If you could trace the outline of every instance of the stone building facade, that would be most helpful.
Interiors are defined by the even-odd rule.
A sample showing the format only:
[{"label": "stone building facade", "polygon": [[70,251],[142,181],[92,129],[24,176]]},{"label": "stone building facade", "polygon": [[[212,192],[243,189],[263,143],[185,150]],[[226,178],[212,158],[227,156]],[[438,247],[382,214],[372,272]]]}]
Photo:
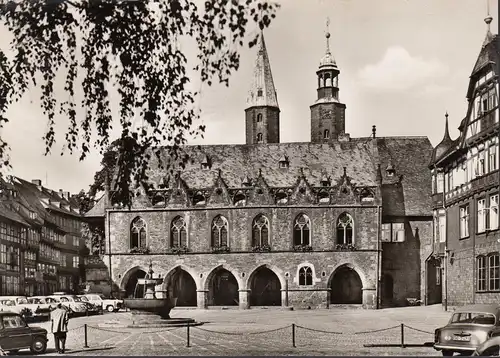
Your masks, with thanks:
[{"label": "stone building facade", "polygon": [[262,36],[246,110],[246,144],[191,146],[184,147],[191,159],[185,168],[170,176],[153,162],[149,173],[154,189],[147,192],[141,189],[130,210],[112,206],[109,191],[86,216],[94,220],[101,219],[106,232],[106,246],[102,261],[106,266],[112,282],[127,296],[132,295],[138,278],[143,277],[152,261],[155,274],[165,278],[163,287],[158,288],[178,298],[178,305],[204,307],[211,306],[237,306],[244,308],[259,306],[327,307],[334,305],[353,305],[368,308],[406,304],[408,298],[420,299],[423,292],[421,246],[432,241],[432,216],[430,195],[431,177],[427,169],[432,147],[427,137],[377,137],[375,125],[369,138],[351,138],[345,131],[345,105],[339,101],[339,70],[328,45],[316,74],[318,79],[317,100],[311,107],[311,143],[279,143],[279,109],[268,55]]},{"label": "stone building facade", "polygon": [[485,20],[488,27],[487,34],[472,72],[467,93],[468,107],[467,114],[459,125],[460,135],[453,141],[448,134],[448,115],[446,115],[446,124],[444,138],[434,150],[430,166],[433,179],[432,195],[435,229],[433,252],[427,259],[428,283],[428,298],[430,302],[442,302],[447,305],[454,306],[475,303],[497,303],[500,298],[500,271],[499,194],[499,117],[498,100],[499,36],[491,34],[490,25],[492,19],[489,15]]}]

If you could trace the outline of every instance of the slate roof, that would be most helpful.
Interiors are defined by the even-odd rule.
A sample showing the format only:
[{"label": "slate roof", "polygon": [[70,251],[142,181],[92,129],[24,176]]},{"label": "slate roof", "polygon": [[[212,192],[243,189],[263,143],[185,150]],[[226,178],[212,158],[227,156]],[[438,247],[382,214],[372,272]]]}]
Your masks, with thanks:
[{"label": "slate roof", "polygon": [[[257,106],[264,106],[279,107],[269,59],[263,34],[261,34],[259,47],[250,89],[248,93],[247,102],[247,108]],[[259,91],[263,93],[259,96]]]},{"label": "slate roof", "polygon": [[484,42],[475,64],[473,69],[472,74],[473,75],[480,71],[483,67],[491,63],[495,63],[499,55],[498,34],[493,35],[492,33],[488,31]]},{"label": "slate roof", "polygon": [[109,199],[108,195],[104,194],[102,196],[88,212],[84,214],[85,216],[90,218],[93,217],[103,217],[105,214],[105,209],[109,207],[110,207]]},{"label": "slate roof", "polygon": [[[431,205],[430,199],[431,177],[427,167],[432,151],[432,146],[427,137],[387,137],[374,140],[370,138],[359,138],[346,142],[318,144],[314,143],[281,143],[277,144],[186,146],[185,151],[191,159],[179,176],[190,189],[202,189],[213,188],[220,173],[221,177],[229,188],[241,188],[247,176],[254,179],[258,177],[260,172],[268,185],[275,188],[294,187],[301,172],[309,184],[314,187],[320,186],[321,179],[325,174],[331,177],[333,183],[341,178],[344,172],[344,167],[353,184],[359,187],[367,186],[374,187],[378,185],[377,175],[379,164],[382,169],[382,183],[387,190],[383,191],[383,201],[387,201],[385,215],[417,216],[430,215]],[[151,163],[152,170],[149,175],[152,181],[158,186],[169,176],[167,172],[158,168],[156,163]],[[204,156],[210,157],[211,169],[201,170],[201,163]],[[390,162],[395,167],[395,175],[391,178],[384,170]],[[279,161],[285,155],[289,162],[289,168],[280,168]],[[399,185],[398,199],[391,188],[395,185]],[[404,200],[397,209],[394,200]],[[170,178],[170,186],[175,182]]]}]

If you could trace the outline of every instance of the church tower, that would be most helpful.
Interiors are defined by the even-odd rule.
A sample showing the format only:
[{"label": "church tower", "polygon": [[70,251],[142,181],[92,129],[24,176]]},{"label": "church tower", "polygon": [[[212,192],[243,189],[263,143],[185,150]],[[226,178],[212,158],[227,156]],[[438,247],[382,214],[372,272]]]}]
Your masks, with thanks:
[{"label": "church tower", "polygon": [[261,34],[260,43],[254,70],[252,84],[247,97],[246,120],[246,144],[275,143],[279,143],[280,133],[280,111],[277,100],[277,96],[273,80],[269,58],[267,52],[263,34]]},{"label": "church tower", "polygon": [[340,72],[338,68],[335,60],[330,51],[330,46],[329,42],[330,34],[328,31],[329,20],[327,21],[326,44],[326,55],[321,59],[318,71],[316,72],[318,80],[317,97],[317,101],[310,107],[311,113],[311,141],[314,143],[323,143],[346,139],[349,137],[345,133],[345,105],[339,101],[339,97],[338,76]]}]

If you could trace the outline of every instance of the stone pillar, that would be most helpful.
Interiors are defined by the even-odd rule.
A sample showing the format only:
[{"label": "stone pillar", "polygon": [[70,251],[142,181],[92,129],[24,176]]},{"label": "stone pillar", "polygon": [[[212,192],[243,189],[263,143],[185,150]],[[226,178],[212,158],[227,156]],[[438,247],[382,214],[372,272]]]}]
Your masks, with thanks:
[{"label": "stone pillar", "polygon": [[207,302],[208,290],[197,290],[197,307],[200,309],[206,309],[207,307]]},{"label": "stone pillar", "polygon": [[251,290],[239,290],[239,308],[242,309],[249,309],[250,307],[249,302],[249,298]]},{"label": "stone pillar", "polygon": [[363,308],[370,309],[376,309],[377,305],[376,289],[377,288],[369,286],[371,287],[362,288],[363,294],[362,302]]}]

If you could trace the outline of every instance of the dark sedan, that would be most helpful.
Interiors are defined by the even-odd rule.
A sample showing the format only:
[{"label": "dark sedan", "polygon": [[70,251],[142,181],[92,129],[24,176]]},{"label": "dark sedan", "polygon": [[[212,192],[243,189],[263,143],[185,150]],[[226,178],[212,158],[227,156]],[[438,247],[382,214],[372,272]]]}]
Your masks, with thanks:
[{"label": "dark sedan", "polygon": [[0,312],[0,346],[4,351],[8,351],[14,353],[22,349],[30,349],[33,354],[42,354],[46,351],[48,339],[47,338],[47,330],[39,327],[30,327],[19,313],[8,312]]},{"label": "dark sedan", "polygon": [[444,327],[436,329],[434,348],[442,352],[443,356],[451,356],[455,353],[470,355],[475,351],[477,347],[493,336],[500,335],[500,305],[472,305],[457,309],[452,315],[448,324]]}]

